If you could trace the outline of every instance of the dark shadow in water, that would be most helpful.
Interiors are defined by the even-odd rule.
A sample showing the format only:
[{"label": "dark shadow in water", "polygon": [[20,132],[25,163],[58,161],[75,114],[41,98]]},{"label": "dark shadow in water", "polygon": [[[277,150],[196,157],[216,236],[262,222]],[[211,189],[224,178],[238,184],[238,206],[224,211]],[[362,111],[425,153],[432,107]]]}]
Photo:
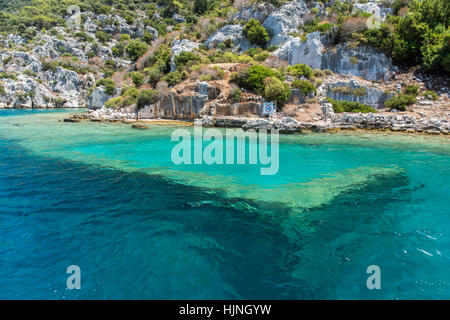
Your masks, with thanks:
[{"label": "dark shadow in water", "polygon": [[[300,216],[284,206],[274,203],[260,207],[258,203],[239,198],[225,200],[220,191],[182,185],[168,181],[162,177],[140,173],[129,173],[76,162],[34,156],[10,141],[0,140],[0,218],[8,222],[13,216],[17,225],[7,225],[0,235],[7,243],[14,234],[12,230],[19,227],[28,235],[21,246],[12,244],[0,251],[0,265],[7,266],[0,274],[0,284],[14,286],[19,291],[0,294],[7,298],[29,298],[29,292],[34,292],[36,298],[61,298],[35,282],[25,284],[25,277],[34,271],[30,260],[42,265],[53,264],[65,267],[64,249],[73,245],[74,251],[89,246],[96,250],[92,242],[99,238],[107,225],[117,227],[117,238],[111,238],[111,242],[117,243],[130,232],[151,234],[156,240],[180,229],[188,237],[199,239],[213,239],[214,245],[203,245],[193,242],[191,249],[217,269],[221,278],[232,288],[226,295],[205,297],[193,292],[182,296],[169,292],[140,291],[128,298],[234,298],[257,299],[293,299],[333,297],[342,281],[342,275],[351,274],[366,257],[363,253],[375,225],[382,231],[387,220],[395,226],[396,217],[383,217],[385,208],[395,202],[408,200],[409,182],[404,174],[381,178],[358,190],[340,195],[330,204],[302,212]],[[108,259],[108,241],[104,240],[106,248],[97,248],[103,259]],[[97,298],[95,292],[81,293],[73,298]],[[44,245],[50,251],[41,256],[35,253]],[[163,255],[169,256],[175,253],[168,248]],[[174,227],[164,230],[161,225]],[[202,290],[202,284],[198,284],[198,290]],[[189,269],[184,277],[189,278]]]}]

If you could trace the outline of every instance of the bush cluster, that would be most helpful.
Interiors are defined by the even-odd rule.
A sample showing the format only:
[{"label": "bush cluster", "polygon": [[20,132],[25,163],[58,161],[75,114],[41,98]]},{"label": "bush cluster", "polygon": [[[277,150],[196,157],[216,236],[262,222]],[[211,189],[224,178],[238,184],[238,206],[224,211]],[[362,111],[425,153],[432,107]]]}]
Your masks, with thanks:
[{"label": "bush cluster", "polygon": [[261,65],[252,65],[250,68],[242,70],[234,76],[233,80],[239,87],[256,92],[256,93],[261,94],[264,92],[265,86],[264,81],[266,78],[277,77],[281,79],[281,75],[279,75],[275,69],[271,69]]},{"label": "bush cluster", "polygon": [[261,46],[265,46],[268,42],[270,39],[269,35],[267,31],[264,26],[263,27],[257,19],[250,19],[246,24],[243,29],[243,32],[245,36],[246,36],[250,43]]},{"label": "bush cluster", "polygon": [[306,96],[311,93],[315,93],[314,94],[318,91],[317,90],[313,84],[306,80],[294,80],[291,84],[292,87],[300,90],[304,96]]},{"label": "bush cluster", "polygon": [[359,103],[358,102],[342,101],[336,100],[329,98],[327,98],[330,103],[332,104],[334,112],[339,113],[345,112],[364,113],[376,113],[377,111],[372,107],[368,105]]},{"label": "bush cluster", "polygon": [[406,111],[407,107],[408,106],[412,105],[417,102],[415,97],[414,95],[406,94],[399,93],[385,102],[384,104],[387,109],[391,110]]},{"label": "bush cluster", "polygon": [[287,73],[298,78],[304,77],[309,79],[312,75],[313,73],[312,68],[304,64],[297,64],[287,68]]}]

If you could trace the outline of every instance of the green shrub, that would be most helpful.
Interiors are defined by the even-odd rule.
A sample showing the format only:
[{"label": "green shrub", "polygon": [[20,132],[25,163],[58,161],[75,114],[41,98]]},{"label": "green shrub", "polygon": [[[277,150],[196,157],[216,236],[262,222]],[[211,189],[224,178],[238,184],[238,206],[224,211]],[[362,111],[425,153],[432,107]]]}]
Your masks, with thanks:
[{"label": "green shrub", "polygon": [[101,42],[104,43],[112,39],[112,36],[103,31],[100,30],[95,33],[96,38]]},{"label": "green shrub", "polygon": [[104,86],[105,88],[105,93],[109,95],[114,95],[115,91],[115,84],[113,80],[109,78],[104,78],[100,80],[99,80],[96,85],[99,86]]},{"label": "green shrub", "polygon": [[4,96],[5,94],[6,96],[6,92],[5,89],[3,85],[0,85],[0,95]]},{"label": "green shrub", "polygon": [[131,40],[131,36],[128,34],[121,34],[120,37],[120,41],[127,41]]},{"label": "green shrub", "polygon": [[236,74],[233,80],[237,85],[248,90],[251,90],[257,93],[262,94],[265,88],[264,84],[264,80],[269,77],[273,77],[277,75],[274,70],[261,65],[254,65],[249,68],[245,70],[241,70],[238,74]]},{"label": "green shrub", "polygon": [[352,95],[362,96],[366,95],[367,91],[368,90],[364,87],[360,87],[353,89],[352,87],[345,85],[338,85],[340,86],[335,86],[331,88],[331,91],[335,93],[339,93],[343,94]]},{"label": "green shrub", "polygon": [[159,99],[159,95],[157,91],[155,90],[141,90],[137,98],[137,106],[138,108],[142,108],[146,106],[147,105],[155,104]]},{"label": "green shrub", "polygon": [[208,7],[208,0],[194,0],[193,9],[193,11],[197,14],[201,15],[207,11]]},{"label": "green shrub", "polygon": [[402,94],[398,94],[388,100],[384,103],[385,107],[390,109],[391,110],[395,109],[401,111],[406,111],[407,106],[411,105],[415,103],[416,103],[416,97],[412,95]]},{"label": "green shrub", "polygon": [[130,106],[137,103],[137,99],[139,92],[139,91],[137,88],[133,87],[126,87],[122,89],[122,94],[121,92],[122,98],[122,105],[123,107],[128,106]]},{"label": "green shrub", "polygon": [[123,87],[121,91],[121,95],[124,97],[132,97],[137,98],[138,94],[139,94],[139,90],[137,88],[133,87]]},{"label": "green shrub", "polygon": [[121,97],[110,98],[105,104],[105,107],[110,108],[114,108],[116,109],[122,107],[122,104]]},{"label": "green shrub", "polygon": [[332,104],[334,112],[339,113],[345,112],[364,113],[375,113],[378,111],[368,105],[363,104],[356,102],[344,101],[336,100],[329,98],[327,98],[330,103]]},{"label": "green shrub", "polygon": [[[389,19],[389,23],[383,24],[381,29],[371,29],[364,32],[369,43],[379,48],[392,57],[396,63],[407,66],[422,65],[430,71],[439,72],[450,72],[445,67],[446,58],[450,53],[450,46],[449,11],[448,0],[414,0],[410,1],[400,0],[393,4],[397,13],[400,8],[408,6],[408,13],[401,16],[394,16]],[[390,24],[394,28],[389,28]]]},{"label": "green shrub", "polygon": [[407,95],[418,96],[419,92],[419,87],[416,85],[409,85],[405,88],[404,93]]},{"label": "green shrub", "polygon": [[270,55],[269,52],[266,52],[264,51],[260,53],[254,55],[254,59],[257,61],[262,62],[266,60],[269,56]]},{"label": "green shrub", "polygon": [[245,36],[246,36],[250,43],[262,46],[265,46],[268,42],[270,38],[268,33],[264,26],[262,26],[258,20],[254,19],[250,19],[247,23],[243,29],[243,32]]},{"label": "green shrub", "polygon": [[312,69],[308,66],[304,64],[299,64],[295,65],[288,67],[287,72],[291,75],[295,76],[299,78],[303,76],[309,79],[311,77],[312,73]]},{"label": "green shrub", "polygon": [[166,73],[170,71],[171,52],[169,48],[166,46],[161,46],[152,56],[148,57],[147,61],[145,63],[146,66],[149,66],[158,68],[162,73]]},{"label": "green shrub", "polygon": [[139,39],[134,39],[129,42],[129,43],[125,48],[125,50],[130,58],[134,61],[136,61],[145,53],[146,53],[149,47],[148,47],[147,43],[143,42]]},{"label": "green shrub", "polygon": [[141,86],[144,82],[145,77],[144,76],[142,73],[138,72],[133,72],[129,74],[131,75],[132,80],[136,87],[137,87]]},{"label": "green shrub", "polygon": [[306,21],[302,29],[307,33],[309,33],[317,31],[324,32],[329,30],[329,29],[334,25],[328,22],[319,22],[320,20],[316,18],[317,19],[313,19]]},{"label": "green shrub", "polygon": [[229,99],[234,102],[239,102],[241,100],[242,92],[238,87],[236,87],[231,89],[229,95]]},{"label": "green shrub", "polygon": [[186,66],[190,66],[196,62],[200,61],[200,57],[196,54],[193,52],[189,51],[185,51],[183,52],[182,52],[176,56],[175,56],[174,60],[177,67],[182,68]]},{"label": "green shrub", "polygon": [[245,51],[244,53],[252,57],[259,53],[263,52],[263,49],[258,47],[253,47],[255,48],[250,48]]},{"label": "green shrub", "polygon": [[169,73],[163,77],[163,80],[167,82],[169,86],[173,86],[181,82],[182,82],[182,75],[179,71],[175,71]]},{"label": "green shrub", "polygon": [[360,87],[358,88],[357,88],[353,90],[353,94],[359,96],[363,96],[367,94],[367,89],[364,87]]},{"label": "green shrub", "polygon": [[433,100],[437,100],[438,98],[438,96],[436,92],[431,90],[427,90],[424,94],[424,97],[428,97],[432,99]]},{"label": "green shrub", "polygon": [[153,38],[153,34],[152,34],[147,31],[146,30],[142,38],[142,39],[145,43],[150,44],[152,42]]},{"label": "green shrub", "polygon": [[276,101],[278,106],[282,107],[286,101],[290,98],[291,91],[288,85],[284,83],[279,79],[275,77],[269,77],[264,80],[264,98],[269,101]]},{"label": "green shrub", "polygon": [[308,81],[304,80],[294,80],[291,85],[292,85],[292,87],[300,90],[304,96],[306,96],[313,91],[314,95],[317,91],[314,85]]},{"label": "green shrub", "polygon": [[41,60],[42,65],[42,69],[44,72],[49,70],[55,72],[58,66],[59,65],[55,62],[51,61]]},{"label": "green shrub", "polygon": [[152,86],[156,86],[156,85],[160,80],[162,76],[162,73],[160,69],[156,66],[153,67],[145,69],[145,71],[148,77],[148,83],[152,85]]}]

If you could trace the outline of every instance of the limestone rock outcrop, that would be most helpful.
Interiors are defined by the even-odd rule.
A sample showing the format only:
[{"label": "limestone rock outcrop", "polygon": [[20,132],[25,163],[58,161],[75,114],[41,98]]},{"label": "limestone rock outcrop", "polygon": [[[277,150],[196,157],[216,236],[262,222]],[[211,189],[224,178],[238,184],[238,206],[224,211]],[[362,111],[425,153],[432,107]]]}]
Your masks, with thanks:
[{"label": "limestone rock outcrop", "polygon": [[171,52],[172,53],[171,60],[171,70],[172,72],[176,70],[176,66],[175,59],[176,56],[183,52],[190,52],[198,49],[199,48],[199,44],[195,42],[191,41],[187,39],[183,39],[179,40],[175,39],[172,43]]},{"label": "limestone rock outcrop", "polygon": [[311,12],[307,5],[305,1],[301,0],[296,0],[285,4],[278,9],[272,12],[266,19],[263,24],[265,28],[271,31],[273,37],[270,43],[272,45],[277,45],[281,42],[280,38],[282,38],[292,32],[297,32],[299,27],[303,22],[305,16]]},{"label": "limestone rock outcrop", "polygon": [[255,46],[250,44],[248,40],[245,37],[243,33],[243,26],[239,25],[226,25],[217,31],[213,34],[205,41],[205,45],[210,49],[211,49],[224,42],[227,40],[232,40],[235,50],[240,51],[244,51]]}]

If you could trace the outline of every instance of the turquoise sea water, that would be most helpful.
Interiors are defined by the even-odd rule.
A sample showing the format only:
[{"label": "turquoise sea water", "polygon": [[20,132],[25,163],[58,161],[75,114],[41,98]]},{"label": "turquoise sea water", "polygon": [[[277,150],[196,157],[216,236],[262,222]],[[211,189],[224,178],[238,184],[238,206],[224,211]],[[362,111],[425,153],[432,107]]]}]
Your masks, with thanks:
[{"label": "turquoise sea water", "polygon": [[[450,139],[443,137],[353,133],[288,135],[280,135],[280,165],[278,175],[261,177],[259,165],[173,165],[169,154],[176,143],[169,140],[175,126],[150,125],[150,130],[140,131],[123,124],[65,123],[58,121],[74,111],[40,111],[0,110],[0,299],[45,299],[450,299],[450,185]],[[66,267],[73,264],[81,268],[81,290],[66,290]],[[381,269],[381,290],[367,290],[368,265],[378,265]]]}]

